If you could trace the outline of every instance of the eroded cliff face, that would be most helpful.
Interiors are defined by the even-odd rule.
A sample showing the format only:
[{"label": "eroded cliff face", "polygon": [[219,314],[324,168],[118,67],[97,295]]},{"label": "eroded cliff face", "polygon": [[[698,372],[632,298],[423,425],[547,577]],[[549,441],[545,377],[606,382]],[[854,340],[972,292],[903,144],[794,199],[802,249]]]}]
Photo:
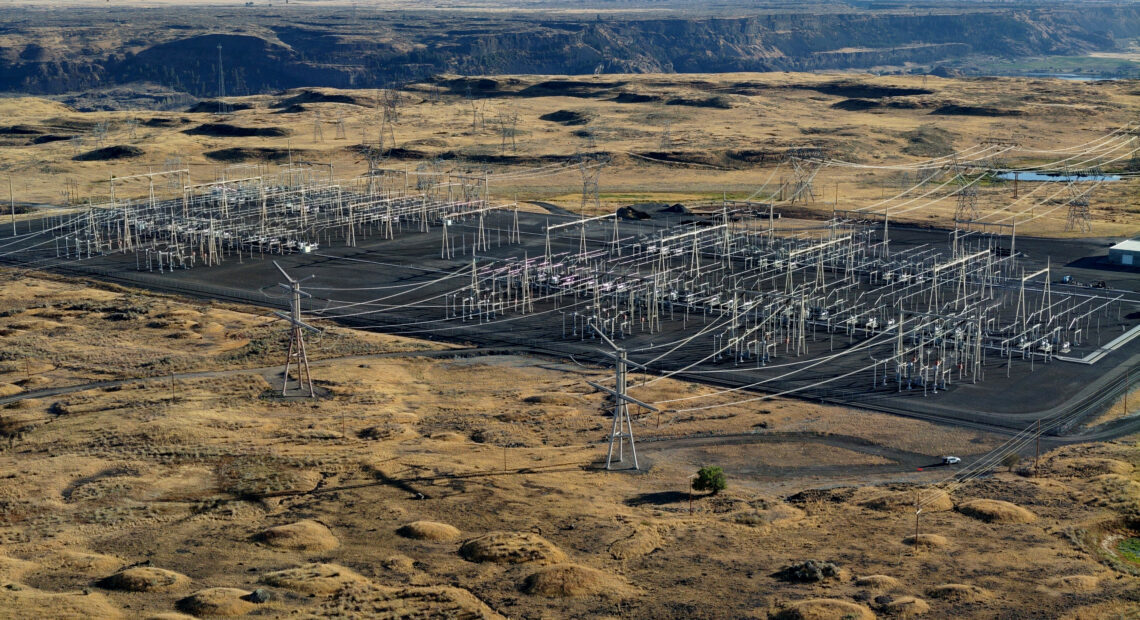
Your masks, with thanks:
[{"label": "eroded cliff face", "polygon": [[199,21],[186,11],[167,14],[141,13],[128,19],[77,13],[71,21],[57,16],[45,30],[31,15],[0,28],[0,90],[49,93],[144,81],[199,95],[217,94],[218,45],[222,46],[228,93],[246,94],[296,86],[368,87],[437,73],[514,74],[646,73],[845,69],[912,63],[931,64],[978,54],[1007,57],[1077,53],[1114,48],[1115,40],[1140,36],[1140,7],[1109,7],[939,14],[860,13],[819,15],[785,14],[730,18],[647,19],[642,18],[568,19],[382,14],[355,21],[324,19],[316,13],[306,20],[269,13],[221,13]]}]

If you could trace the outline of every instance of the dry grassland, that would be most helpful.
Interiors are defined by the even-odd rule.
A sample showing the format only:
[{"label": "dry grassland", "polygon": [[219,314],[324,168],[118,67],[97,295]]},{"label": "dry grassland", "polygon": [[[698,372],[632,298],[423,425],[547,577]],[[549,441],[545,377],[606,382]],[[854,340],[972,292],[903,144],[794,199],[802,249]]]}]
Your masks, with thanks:
[{"label": "dry grassland", "polygon": [[[781,182],[792,178],[790,166],[776,163],[788,147],[820,146],[836,159],[874,166],[904,165],[994,139],[1013,140],[1029,149],[1064,149],[1093,142],[1133,120],[1140,103],[1135,82],[1076,82],[1022,78],[955,79],[774,73],[665,76],[493,76],[491,90],[477,91],[478,122],[460,84],[434,102],[423,84],[408,88],[393,135],[400,154],[383,165],[414,170],[430,158],[443,157],[443,170],[480,171],[504,155],[492,170],[533,168],[592,149],[584,131],[596,135],[597,149],[614,157],[601,179],[602,211],[635,202],[719,201],[722,197],[766,199]],[[163,170],[170,158],[181,157],[194,183],[254,174],[253,167],[227,169],[231,164],[262,165],[257,173],[271,173],[290,159],[332,163],[336,177],[350,178],[368,169],[357,145],[376,142],[380,133],[377,91],[303,90],[231,100],[247,107],[222,118],[208,112],[76,112],[58,103],[32,98],[0,99],[0,113],[12,124],[63,137],[84,134],[101,121],[109,124],[106,144],[139,147],[143,155],[112,161],[75,161],[72,157],[95,148],[91,141],[79,148],[68,139],[33,144],[35,135],[4,135],[0,171],[15,176],[17,201],[60,205],[66,180],[74,181],[79,202],[106,200],[111,177]],[[833,208],[890,210],[893,221],[947,226],[957,206],[953,183],[920,198],[927,190],[887,201],[917,179],[903,170],[833,167],[824,168],[815,179],[815,202],[780,209],[789,215],[827,216]],[[1066,236],[1063,184],[1021,182],[1014,200],[1012,182],[979,185],[979,210],[993,222],[1016,215],[1020,234]],[[1092,197],[1093,236],[1122,236],[1140,232],[1140,209],[1134,181],[1101,184]],[[582,185],[576,167],[558,175],[508,179],[491,183],[492,198],[548,201],[578,211]],[[1080,169],[1099,163],[1111,169],[1129,166],[1133,147],[1121,144],[1094,157],[1012,151],[1001,159],[1008,165],[1036,165],[1058,160]],[[517,149],[502,150],[499,117],[518,112]],[[235,137],[194,129],[209,123],[221,123],[274,135]],[[149,186],[137,181],[119,183],[118,196],[145,195]],[[344,118],[346,137],[337,140],[334,120]],[[141,120],[134,139],[129,138],[128,117]],[[321,116],[323,139],[315,137],[314,122]],[[552,83],[571,82],[571,87],[548,87]]]},{"label": "dry grassland", "polygon": [[[426,344],[347,333],[313,372],[326,395],[316,400],[279,398],[271,388],[272,370],[240,370],[224,356],[242,348],[222,336],[259,320],[241,308],[204,308],[176,300],[27,277],[0,289],[0,304],[12,309],[29,294],[115,304],[125,295],[154,321],[159,313],[223,326],[194,356],[179,338],[150,338],[146,356],[184,355],[187,367],[220,370],[217,375],[180,379],[173,400],[164,379],[145,379],[10,404],[0,411],[9,434],[0,457],[0,617],[178,617],[169,614],[387,618],[410,617],[819,617],[831,613],[987,618],[1023,613],[1059,617],[1113,617],[1135,609],[1136,575],[1121,544],[1136,535],[1140,507],[1140,462],[1134,441],[1068,448],[1046,456],[1039,479],[1004,473],[951,490],[949,496],[924,485],[947,475],[946,471],[915,472],[894,463],[896,452],[979,454],[997,445],[994,437],[871,413],[778,400],[710,410],[700,415],[639,416],[636,423],[648,472],[637,475],[599,471],[608,421],[604,396],[584,385],[609,373],[530,358],[340,357]],[[59,330],[50,339],[58,354],[93,355],[91,331],[133,347],[146,327],[93,315],[66,317],[89,330]],[[690,514],[685,482],[700,460],[726,466],[731,487],[717,496],[697,495]],[[47,374],[59,383],[131,375],[138,364],[95,357],[95,371]],[[673,381],[633,388],[652,400],[711,393],[711,388]],[[818,582],[784,581],[782,569],[812,559],[838,565]],[[930,499],[917,545],[910,505],[916,492]],[[41,336],[58,327],[35,322],[18,333]],[[1031,523],[999,518],[1022,510],[1034,515]],[[690,439],[711,434],[726,439],[721,446]],[[755,443],[732,444],[728,436],[756,437]]]}]

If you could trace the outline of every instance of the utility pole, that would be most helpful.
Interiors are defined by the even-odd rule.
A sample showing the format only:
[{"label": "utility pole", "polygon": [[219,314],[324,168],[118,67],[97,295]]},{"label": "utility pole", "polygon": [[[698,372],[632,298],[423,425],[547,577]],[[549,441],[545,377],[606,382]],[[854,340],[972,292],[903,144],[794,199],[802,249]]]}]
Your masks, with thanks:
[{"label": "utility pole", "polygon": [[914,543],[914,547],[916,551],[920,548],[919,534],[920,530],[920,515],[922,511],[918,501],[916,499],[915,514],[915,526]]},{"label": "utility pole", "polygon": [[1126,367],[1126,377],[1124,393],[1124,414],[1127,415],[1128,413],[1128,398],[1129,392],[1131,387],[1130,378],[1131,367]]},{"label": "utility pole", "polygon": [[301,290],[301,282],[316,276],[311,275],[301,280],[296,280],[287,274],[275,260],[274,265],[288,281],[288,284],[279,283],[280,287],[291,293],[290,310],[289,315],[279,311],[273,312],[277,317],[291,323],[291,334],[283,376],[282,396],[286,395],[288,385],[290,368],[295,357],[297,361],[298,386],[303,390],[307,387],[310,398],[315,396],[303,333],[304,330],[320,334],[320,330],[309,325],[301,320],[301,296],[312,297]]},{"label": "utility pole", "polygon": [[654,412],[658,412],[657,408],[630,397],[627,393],[627,366],[631,364],[645,370],[643,365],[628,361],[626,350],[619,347],[595,325],[591,322],[590,327],[597,333],[599,337],[614,349],[614,353],[602,352],[615,361],[616,390],[612,390],[593,382],[587,381],[589,385],[613,396],[615,400],[613,424],[610,436],[606,465],[607,470],[611,470],[615,441],[618,446],[618,461],[623,462],[623,448],[627,438],[633,458],[634,469],[639,470],[631,419],[628,412],[628,403],[632,402]]},{"label": "utility pole", "polygon": [[1039,470],[1038,470],[1040,451],[1041,427],[1041,422],[1039,418],[1037,421],[1036,440],[1036,447],[1034,463],[1034,477],[1038,477]]},{"label": "utility pole", "polygon": [[12,178],[9,174],[10,207],[12,230],[13,237],[17,235],[16,224],[14,194]]}]

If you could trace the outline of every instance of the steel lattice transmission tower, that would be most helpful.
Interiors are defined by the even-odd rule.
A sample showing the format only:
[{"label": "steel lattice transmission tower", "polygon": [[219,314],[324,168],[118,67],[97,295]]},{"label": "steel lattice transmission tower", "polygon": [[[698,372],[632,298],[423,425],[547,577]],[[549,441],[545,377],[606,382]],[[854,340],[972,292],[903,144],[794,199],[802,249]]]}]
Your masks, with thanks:
[{"label": "steel lattice transmission tower", "polygon": [[789,201],[792,205],[798,201],[815,203],[814,184],[814,178],[822,167],[822,161],[824,154],[821,148],[814,147],[792,148],[786,155],[793,168],[793,180],[789,188],[790,192]]},{"label": "steel lattice transmission tower", "polygon": [[1091,219],[1089,203],[1088,191],[1082,192],[1078,192],[1071,184],[1069,190],[1071,195],[1068,204],[1068,214],[1066,228],[1067,232],[1078,231],[1084,233],[1091,232]]},{"label": "steel lattice transmission tower", "polygon": [[516,138],[517,134],[518,114],[518,110],[513,108],[506,111],[499,111],[498,116],[498,120],[501,136],[501,151],[505,154],[509,148],[513,152],[517,152],[517,143]]},{"label": "steel lattice transmission tower", "polygon": [[583,185],[580,209],[584,215],[587,204],[592,201],[596,209],[600,210],[599,181],[602,171],[609,162],[609,155],[599,154],[590,155],[580,154],[578,158],[578,165]]},{"label": "steel lattice transmission tower", "polygon": [[978,204],[978,195],[977,188],[964,179],[963,173],[965,171],[959,168],[958,175],[961,184],[957,192],[957,201],[954,219],[958,221],[972,221],[979,219]]},{"label": "steel lattice transmission tower", "polygon": [[296,362],[298,388],[309,393],[310,398],[315,396],[304,337],[304,331],[320,334],[320,330],[305,323],[301,316],[301,297],[311,297],[311,295],[301,290],[301,282],[316,276],[311,275],[301,280],[293,279],[275,260],[274,265],[289,283],[278,283],[280,287],[290,292],[290,310],[288,314],[278,311],[273,312],[277,317],[290,323],[290,337],[283,377],[282,396],[286,395],[288,390],[291,366]]},{"label": "steel lattice transmission tower", "polygon": [[645,370],[645,366],[628,360],[626,350],[619,347],[599,329],[594,324],[589,325],[605,343],[614,349],[613,353],[601,352],[615,362],[615,389],[610,389],[593,382],[587,381],[589,385],[610,395],[614,398],[613,424],[609,438],[609,445],[606,462],[606,470],[611,469],[615,444],[617,444],[619,462],[624,462],[624,447],[627,440],[633,459],[634,470],[639,470],[631,419],[628,409],[628,403],[634,403],[654,412],[659,411],[652,406],[631,397],[627,393],[627,366],[632,365]]}]

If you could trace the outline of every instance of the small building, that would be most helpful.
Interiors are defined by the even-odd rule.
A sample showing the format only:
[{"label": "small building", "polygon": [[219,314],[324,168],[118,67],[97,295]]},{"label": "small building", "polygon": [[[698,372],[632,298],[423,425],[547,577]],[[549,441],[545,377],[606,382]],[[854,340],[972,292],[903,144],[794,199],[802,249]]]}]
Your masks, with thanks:
[{"label": "small building", "polygon": [[1109,262],[1114,265],[1131,266],[1140,267],[1140,239],[1130,239],[1109,247]]}]

